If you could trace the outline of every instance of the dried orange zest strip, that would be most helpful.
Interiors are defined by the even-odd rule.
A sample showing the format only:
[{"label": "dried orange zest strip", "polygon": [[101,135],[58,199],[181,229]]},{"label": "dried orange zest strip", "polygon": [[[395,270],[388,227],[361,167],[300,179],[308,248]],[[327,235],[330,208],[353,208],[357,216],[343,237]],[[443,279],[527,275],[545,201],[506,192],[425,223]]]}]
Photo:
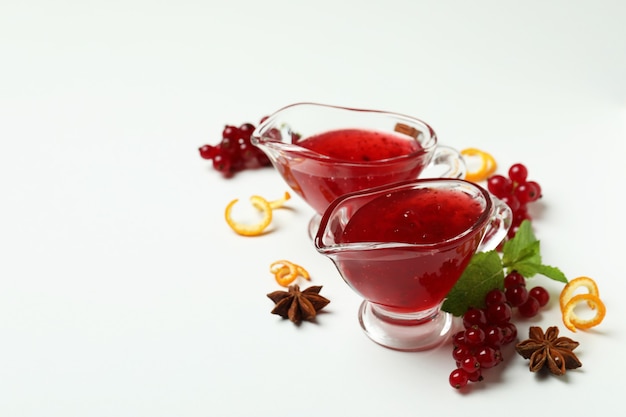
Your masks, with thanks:
[{"label": "dried orange zest strip", "polygon": [[476,182],[485,180],[495,172],[497,168],[497,165],[495,160],[491,154],[475,148],[468,148],[461,151],[462,155],[470,157],[479,157],[481,162],[480,168],[476,171],[468,172],[466,174],[465,179],[469,181]]},{"label": "dried orange zest strip", "polygon": [[[588,294],[578,294],[571,298],[565,305],[562,311],[563,317],[563,321],[566,327],[574,333],[578,329],[585,330],[600,324],[604,318],[606,313],[606,308],[604,304],[596,295],[587,293]],[[592,306],[595,311],[595,315],[588,319],[579,317],[574,310],[579,302],[586,302]]]},{"label": "dried orange zest strip", "polygon": [[290,192],[285,192],[283,197],[282,198],[270,201],[269,203],[272,209],[274,209],[282,207],[286,201],[288,201],[291,197],[292,196],[288,193]]},{"label": "dried orange zest strip", "polygon": [[294,270],[288,266],[282,266],[279,270],[275,272],[275,278],[278,284],[285,287],[289,286],[296,279],[298,275],[296,270]]},{"label": "dried orange zest strip", "polygon": [[[269,201],[268,202],[269,204],[271,209],[274,209],[282,207],[286,201],[288,201],[291,197],[289,193],[285,192],[284,196],[281,198],[275,200]],[[253,201],[252,203],[256,208],[260,210],[264,210],[264,205],[262,204],[256,203]]]},{"label": "dried orange zest strip", "polygon": [[306,280],[310,280],[310,276],[307,270],[302,267],[298,265],[296,265],[299,275],[306,279]]},{"label": "dried orange zest strip", "polygon": [[270,272],[274,274],[275,278],[279,285],[286,287],[296,280],[299,275],[310,281],[309,273],[302,267],[289,261],[285,260],[274,261],[270,266]]},{"label": "dried orange zest strip", "polygon": [[225,219],[229,226],[237,233],[244,236],[257,236],[263,233],[264,230],[268,227],[272,220],[272,209],[269,202],[262,197],[254,195],[250,197],[251,204],[263,212],[263,217],[257,224],[246,224],[237,222],[232,219],[231,215],[232,207],[239,201],[236,199],[232,200],[227,206],[225,210]]},{"label": "dried orange zest strip", "polygon": [[[567,284],[563,289],[560,295],[559,300],[561,310],[563,310],[570,299],[572,299],[576,290],[582,287],[586,288],[588,293],[593,295],[599,297],[598,287],[595,281],[591,278],[585,276],[581,276],[570,281]],[[595,308],[593,303],[589,303],[590,308]]]},{"label": "dried orange zest strip", "polygon": [[273,273],[278,284],[285,287],[291,284],[297,278],[298,274],[297,266],[289,261],[283,260],[273,262],[270,266],[270,272]]}]

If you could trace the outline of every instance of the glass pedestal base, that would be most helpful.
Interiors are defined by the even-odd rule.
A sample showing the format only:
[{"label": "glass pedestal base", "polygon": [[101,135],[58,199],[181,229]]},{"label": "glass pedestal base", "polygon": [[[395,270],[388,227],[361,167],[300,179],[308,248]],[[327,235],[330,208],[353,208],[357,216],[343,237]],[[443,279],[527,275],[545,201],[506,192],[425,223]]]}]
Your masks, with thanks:
[{"label": "glass pedestal base", "polygon": [[402,351],[420,351],[434,348],[449,340],[453,326],[453,319],[452,315],[437,308],[425,312],[406,314],[391,313],[365,300],[360,307],[358,316],[362,328],[369,338],[380,345],[392,349]]}]

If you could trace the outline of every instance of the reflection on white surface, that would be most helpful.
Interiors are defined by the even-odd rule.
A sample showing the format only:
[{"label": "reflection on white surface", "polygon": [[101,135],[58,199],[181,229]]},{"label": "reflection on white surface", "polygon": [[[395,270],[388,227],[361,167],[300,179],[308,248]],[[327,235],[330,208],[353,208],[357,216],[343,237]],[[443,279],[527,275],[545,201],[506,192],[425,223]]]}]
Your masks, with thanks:
[{"label": "reflection on white surface", "polygon": [[[0,16],[0,274],[0,414],[8,416],[292,416],[297,409],[306,414],[343,415],[440,414],[443,407],[477,415],[487,403],[507,406],[511,416],[526,414],[530,408],[509,406],[533,398],[582,398],[586,401],[541,403],[546,413],[587,414],[610,399],[604,386],[618,385],[621,365],[605,359],[621,353],[624,281],[620,274],[619,236],[623,233],[619,196],[626,125],[625,7],[621,1],[571,2],[563,1],[522,3],[441,1],[333,2],[322,0],[309,4],[277,0],[217,2],[46,2],[36,0],[3,4]],[[359,303],[330,264],[316,253],[304,231],[312,211],[297,197],[275,220],[272,234],[249,240],[233,234],[222,221],[226,202],[253,194],[280,195],[287,187],[272,169],[244,173],[225,181],[197,155],[198,145],[217,142],[224,123],[255,122],[271,110],[302,100],[396,111],[427,119],[447,146],[484,148],[495,156],[502,168],[522,160],[543,189],[545,198],[534,212],[545,263],[558,266],[570,277],[589,275],[598,281],[609,313],[599,329],[575,334],[583,367],[564,378],[541,378],[528,372],[525,362],[513,356],[466,396],[455,392],[446,383],[454,362],[446,349],[412,355],[374,346],[360,330],[355,313]],[[266,267],[280,257],[305,265],[331,302],[317,323],[297,327],[270,314],[271,302],[264,294],[277,289]],[[518,324],[521,335],[530,324],[561,324],[555,304],[534,321]],[[560,286],[538,278],[538,282],[557,292]]]}]

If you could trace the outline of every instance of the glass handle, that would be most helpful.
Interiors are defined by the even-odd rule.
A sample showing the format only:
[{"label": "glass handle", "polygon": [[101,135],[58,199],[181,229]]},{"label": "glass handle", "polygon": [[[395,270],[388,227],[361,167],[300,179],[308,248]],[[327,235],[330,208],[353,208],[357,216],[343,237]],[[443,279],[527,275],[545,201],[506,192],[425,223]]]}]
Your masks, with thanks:
[{"label": "glass handle", "polygon": [[460,152],[451,147],[437,145],[433,155],[432,161],[429,165],[436,168],[442,167],[446,171],[436,176],[443,178],[464,178],[466,171],[466,167],[464,159]]},{"label": "glass handle", "polygon": [[513,216],[510,207],[504,202],[494,196],[491,196],[493,202],[494,210],[491,222],[487,226],[483,239],[479,247],[478,251],[488,251],[496,249],[505,238],[511,226]]}]

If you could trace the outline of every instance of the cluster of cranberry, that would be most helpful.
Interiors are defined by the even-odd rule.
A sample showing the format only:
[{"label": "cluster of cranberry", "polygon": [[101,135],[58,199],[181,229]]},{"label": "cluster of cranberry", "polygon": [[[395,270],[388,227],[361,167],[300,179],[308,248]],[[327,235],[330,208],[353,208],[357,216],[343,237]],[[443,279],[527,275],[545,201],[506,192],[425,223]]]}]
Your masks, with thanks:
[{"label": "cluster of cranberry", "polygon": [[245,123],[239,126],[227,125],[223,129],[221,141],[216,145],[204,145],[199,148],[200,155],[203,159],[212,160],[214,168],[221,173],[225,177],[231,177],[237,172],[271,165],[269,158],[262,150],[251,143],[251,136],[255,129],[254,125],[250,123]]},{"label": "cluster of cranberry", "polygon": [[459,389],[470,383],[483,380],[483,370],[496,366],[503,361],[501,347],[514,341],[517,337],[517,328],[511,320],[515,307],[522,317],[533,317],[539,312],[540,308],[549,302],[549,294],[545,288],[538,286],[527,290],[525,278],[515,270],[505,275],[504,284],[504,290],[497,288],[492,290],[485,295],[485,308],[469,308],[462,317],[464,328],[453,335],[453,348],[452,355],[456,363],[456,367],[449,376],[450,386]]},{"label": "cluster of cranberry", "polygon": [[529,203],[536,201],[541,198],[542,192],[540,185],[535,181],[528,181],[528,170],[526,166],[520,163],[516,163],[511,166],[508,171],[508,177],[503,175],[497,174],[492,176],[487,179],[487,186],[489,191],[494,195],[502,200],[510,207],[513,214],[513,220],[512,225],[509,231],[509,237],[513,237],[523,220],[531,220],[530,216],[527,209]]}]

